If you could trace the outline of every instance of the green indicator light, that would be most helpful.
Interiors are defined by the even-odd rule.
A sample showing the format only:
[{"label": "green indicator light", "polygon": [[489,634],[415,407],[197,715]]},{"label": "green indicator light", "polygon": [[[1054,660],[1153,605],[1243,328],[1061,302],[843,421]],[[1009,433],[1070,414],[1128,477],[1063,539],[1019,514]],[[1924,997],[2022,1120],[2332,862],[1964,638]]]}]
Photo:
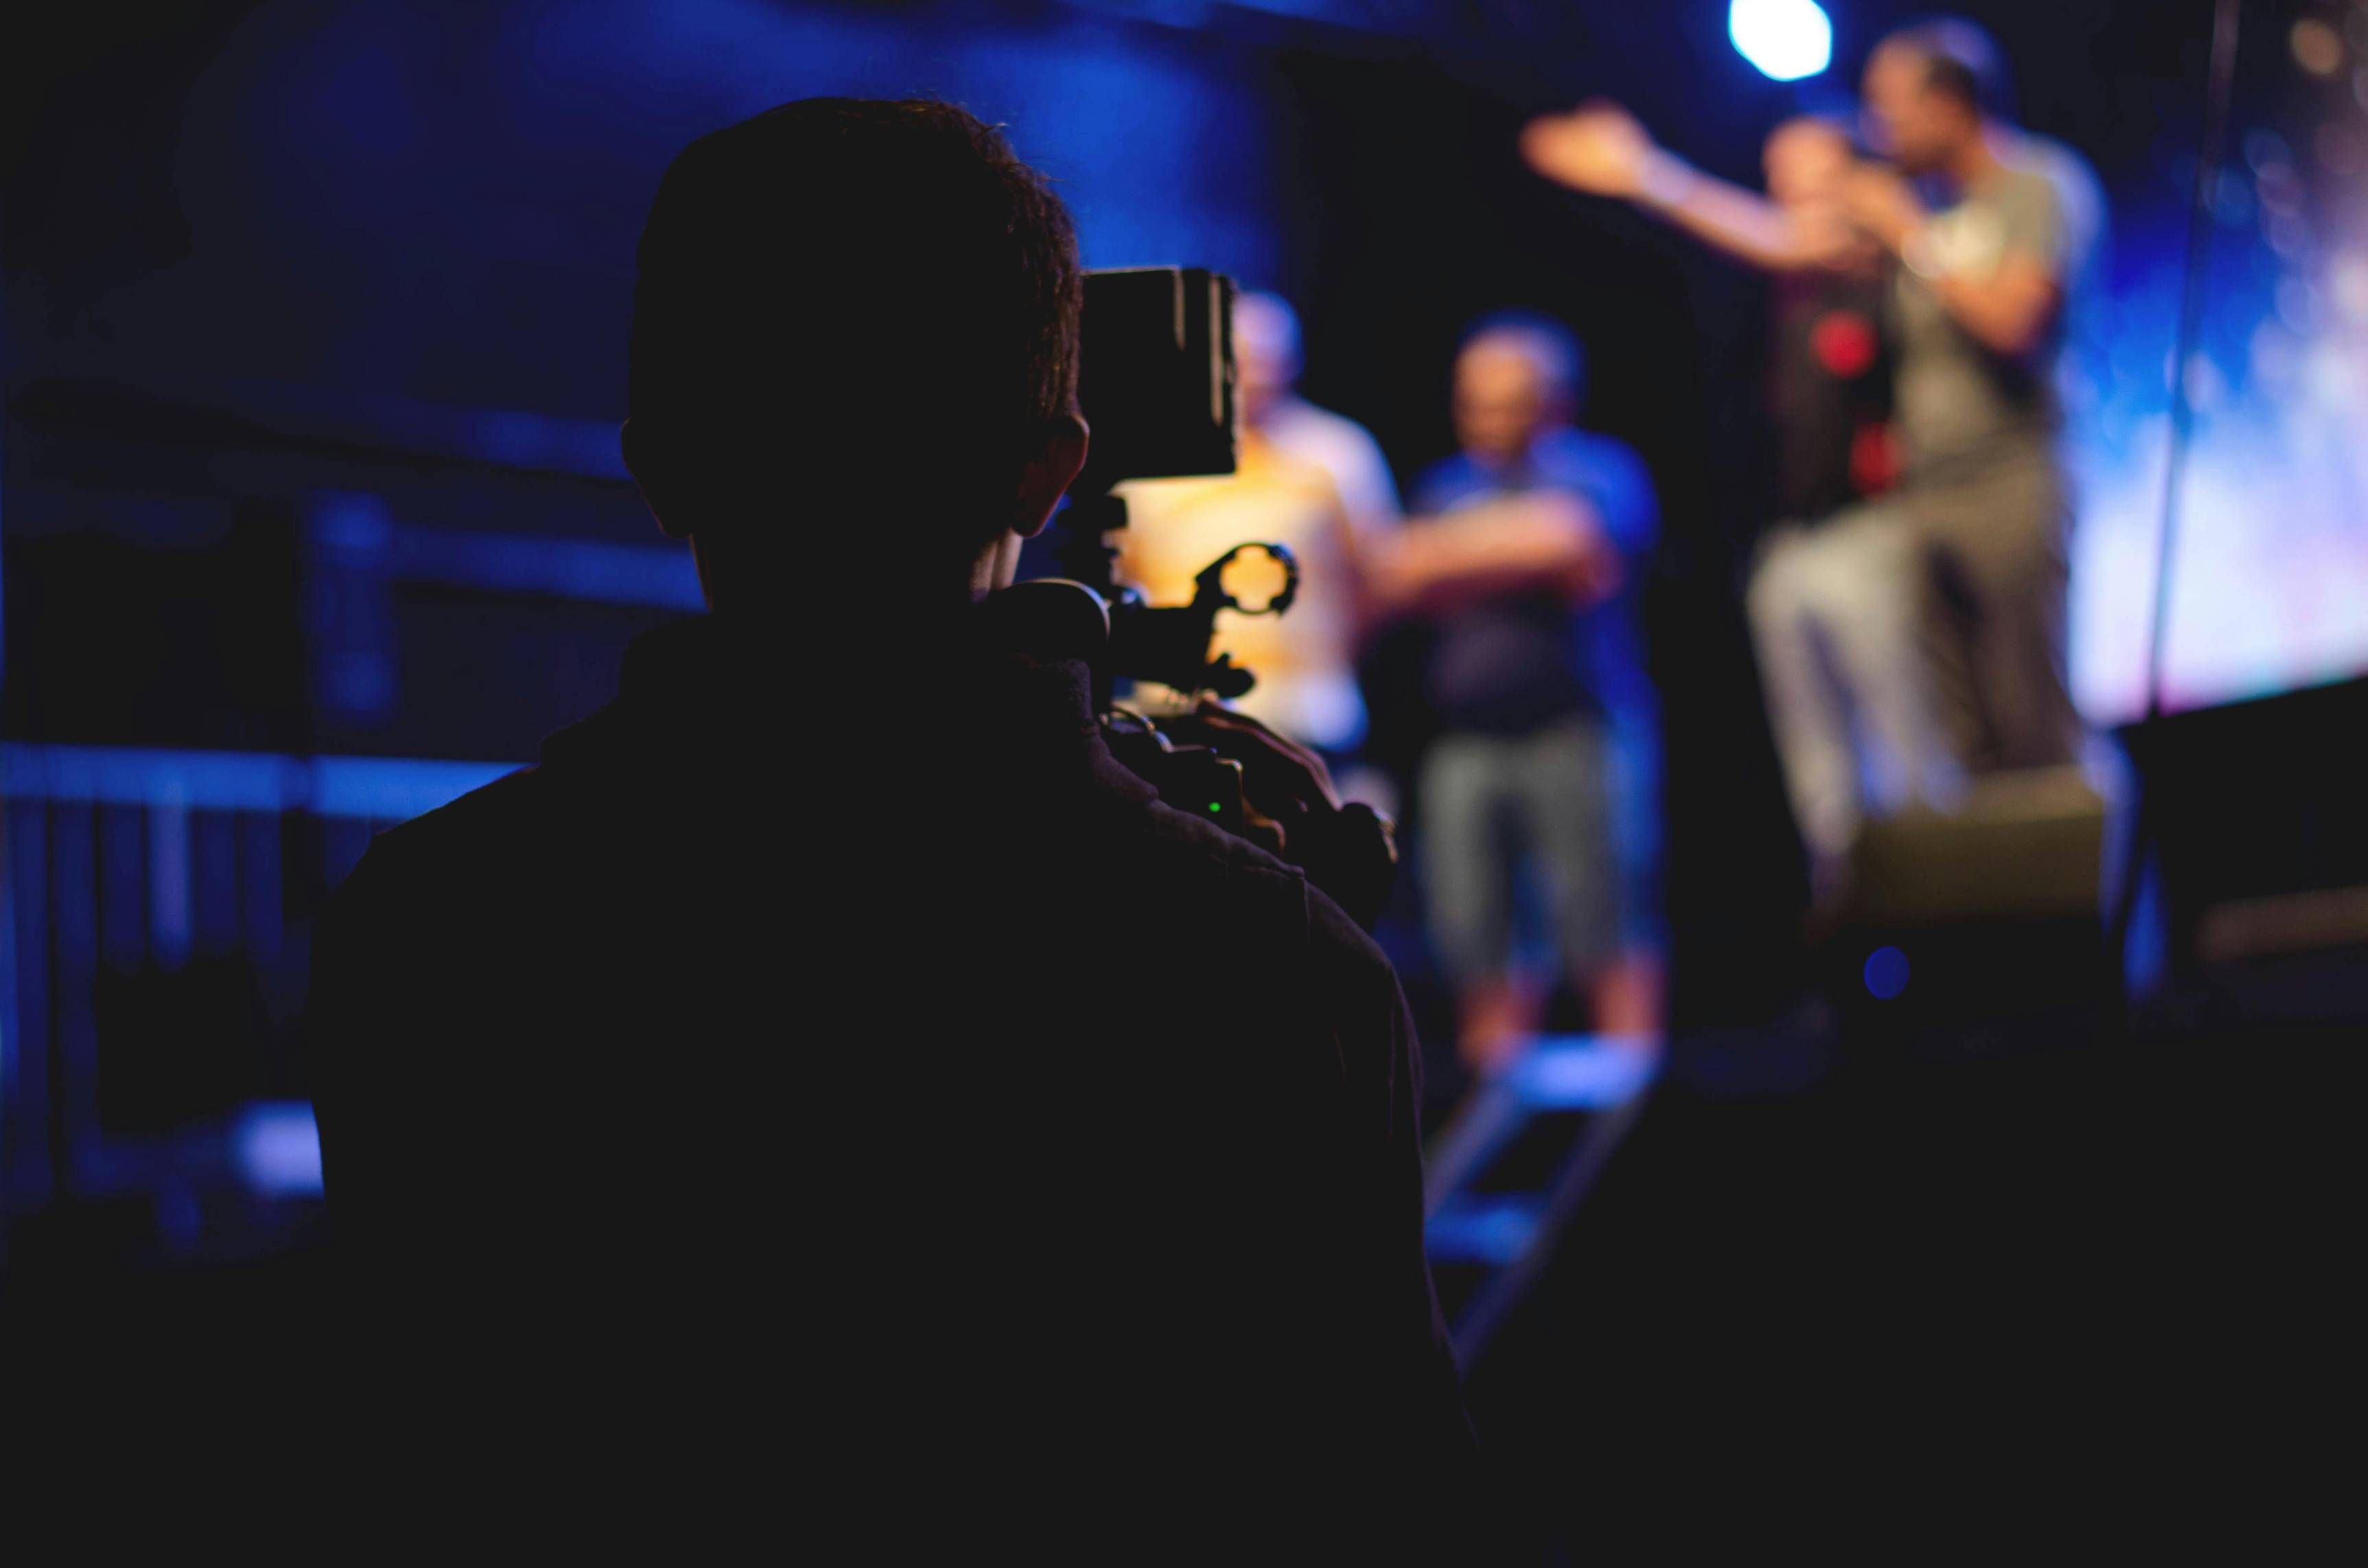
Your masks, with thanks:
[{"label": "green indicator light", "polygon": [[1211,801],[1208,808],[1212,813],[1222,814],[1222,801]]}]

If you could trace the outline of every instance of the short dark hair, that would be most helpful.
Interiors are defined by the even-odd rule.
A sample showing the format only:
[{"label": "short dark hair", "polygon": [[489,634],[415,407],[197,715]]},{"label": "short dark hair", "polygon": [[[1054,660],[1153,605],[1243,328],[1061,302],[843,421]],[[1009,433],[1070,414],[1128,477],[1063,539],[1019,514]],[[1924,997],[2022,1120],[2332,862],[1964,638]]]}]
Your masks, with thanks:
[{"label": "short dark hair", "polygon": [[1984,96],[1977,74],[1964,61],[1946,56],[1930,56],[1926,62],[1924,83],[1925,90],[1953,99],[1972,112],[1980,113],[1985,108]]},{"label": "short dark hair", "polygon": [[2010,76],[2002,51],[1988,32],[1969,19],[1945,16],[1927,18],[1895,30],[1882,40],[1879,48],[1901,47],[1920,57],[1925,64],[1924,86],[1958,101],[1978,114],[2010,116],[2013,108]]},{"label": "short dark hair", "polygon": [[639,244],[628,389],[632,417],[698,431],[706,454],[729,454],[734,432],[763,442],[765,466],[826,505],[853,497],[812,494],[814,474],[850,472],[937,505],[984,498],[1019,470],[1048,420],[1069,408],[1075,397],[1081,277],[1072,219],[1043,177],[1016,156],[1000,132],[961,108],[939,101],[813,98],[786,104],[691,142],[666,170]]}]

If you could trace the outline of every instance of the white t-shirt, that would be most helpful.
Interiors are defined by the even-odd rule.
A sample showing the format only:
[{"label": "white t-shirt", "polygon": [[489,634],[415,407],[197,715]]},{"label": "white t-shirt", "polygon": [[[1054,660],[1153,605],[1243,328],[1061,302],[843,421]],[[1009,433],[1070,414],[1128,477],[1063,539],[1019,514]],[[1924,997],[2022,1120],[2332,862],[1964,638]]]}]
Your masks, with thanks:
[{"label": "white t-shirt", "polygon": [[1261,433],[1279,452],[1321,467],[1330,472],[1351,527],[1360,534],[1375,528],[1394,525],[1402,518],[1402,506],[1392,472],[1374,438],[1358,423],[1291,395],[1277,403],[1261,425]]}]

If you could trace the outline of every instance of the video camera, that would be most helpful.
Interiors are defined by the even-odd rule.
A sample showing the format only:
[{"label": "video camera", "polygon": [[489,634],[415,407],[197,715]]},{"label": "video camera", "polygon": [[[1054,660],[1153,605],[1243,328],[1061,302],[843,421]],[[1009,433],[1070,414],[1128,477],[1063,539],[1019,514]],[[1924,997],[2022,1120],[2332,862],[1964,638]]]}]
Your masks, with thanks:
[{"label": "video camera", "polygon": [[[1150,719],[1118,703],[1121,682],[1155,682],[1184,694],[1245,695],[1256,675],[1211,652],[1218,611],[1281,615],[1288,610],[1298,588],[1298,563],[1281,543],[1252,542],[1235,547],[1200,572],[1190,605],[1155,608],[1119,576],[1113,534],[1128,526],[1126,501],[1111,490],[1125,480],[1232,473],[1236,468],[1235,378],[1231,330],[1234,280],[1201,268],[1154,267],[1093,271],[1085,278],[1079,398],[1091,430],[1087,461],[1055,527],[1053,559],[1067,576],[1025,581],[995,597],[1018,642],[1067,656],[1085,656],[1093,675],[1095,703],[1113,756],[1156,788],[1167,803],[1239,833],[1247,819],[1240,765],[1206,746],[1175,745]],[[1281,586],[1256,608],[1244,604],[1227,583],[1236,562],[1261,553],[1281,567]]]}]

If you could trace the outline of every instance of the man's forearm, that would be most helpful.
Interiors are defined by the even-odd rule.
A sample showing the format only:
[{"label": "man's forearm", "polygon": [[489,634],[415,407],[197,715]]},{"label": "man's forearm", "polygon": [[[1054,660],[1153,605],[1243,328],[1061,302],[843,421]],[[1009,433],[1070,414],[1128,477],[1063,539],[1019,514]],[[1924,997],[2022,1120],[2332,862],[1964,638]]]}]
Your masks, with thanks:
[{"label": "man's forearm", "polygon": [[1928,232],[1920,228],[1905,235],[1896,248],[1904,266],[1927,279],[1944,310],[1983,347],[2002,357],[2020,358],[2034,351],[2043,343],[2062,301],[2061,284],[2039,259],[2016,252],[1987,277],[1952,271],[1936,256]]},{"label": "man's forearm", "polygon": [[1996,282],[1952,277],[1941,279],[1935,290],[1944,308],[1983,346],[2000,355],[2018,358],[2034,351],[2043,341],[2054,311],[2055,300],[2024,290],[2003,289]]},{"label": "man's forearm", "polygon": [[1589,591],[1609,591],[1598,582],[1611,574],[1588,523],[1559,507],[1543,507],[1524,501],[1487,505],[1447,518],[1409,524],[1373,552],[1368,575],[1377,608],[1400,612],[1438,610],[1498,594],[1543,588],[1583,598]]}]

